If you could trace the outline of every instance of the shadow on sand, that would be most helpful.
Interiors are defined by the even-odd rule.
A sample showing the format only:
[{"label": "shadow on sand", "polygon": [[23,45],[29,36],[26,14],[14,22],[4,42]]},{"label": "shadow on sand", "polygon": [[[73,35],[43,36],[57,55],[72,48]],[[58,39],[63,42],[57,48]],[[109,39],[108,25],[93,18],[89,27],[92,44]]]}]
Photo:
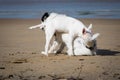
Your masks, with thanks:
[{"label": "shadow on sand", "polygon": [[120,55],[120,51],[116,51],[105,49],[98,49],[97,54],[98,55],[104,56],[108,56],[111,55],[109,56],[114,55]]}]

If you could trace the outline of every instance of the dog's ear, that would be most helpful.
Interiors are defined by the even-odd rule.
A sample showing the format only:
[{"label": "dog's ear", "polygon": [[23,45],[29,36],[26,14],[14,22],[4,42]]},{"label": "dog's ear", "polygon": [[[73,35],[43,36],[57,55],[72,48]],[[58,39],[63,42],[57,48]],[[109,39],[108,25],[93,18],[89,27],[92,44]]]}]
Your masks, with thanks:
[{"label": "dog's ear", "polygon": [[86,34],[86,31],[84,27],[82,33],[83,35]]},{"label": "dog's ear", "polygon": [[97,33],[93,35],[91,40],[94,40],[101,34]]},{"label": "dog's ear", "polygon": [[88,30],[91,30],[92,28],[92,24],[90,24],[88,28]]},{"label": "dog's ear", "polygon": [[48,12],[45,12],[41,19],[42,22],[44,22],[49,16]]}]

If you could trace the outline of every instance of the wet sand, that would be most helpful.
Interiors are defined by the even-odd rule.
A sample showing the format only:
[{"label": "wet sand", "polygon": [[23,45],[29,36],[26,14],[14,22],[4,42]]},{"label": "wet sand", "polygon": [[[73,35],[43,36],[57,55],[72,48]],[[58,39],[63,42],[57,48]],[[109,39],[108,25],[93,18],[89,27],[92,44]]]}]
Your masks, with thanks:
[{"label": "wet sand", "polygon": [[45,39],[45,35],[44,32],[39,29],[39,28],[31,30],[28,29],[29,27],[40,23],[40,19],[0,19],[0,80],[120,80],[120,20],[118,19],[80,19],[87,27],[91,22],[93,25],[93,31],[94,33],[99,32],[101,36],[97,39],[98,47],[97,56],[75,56],[69,57],[68,55],[61,53],[57,55],[49,55],[49,57],[47,57],[41,54],[41,51],[44,50]]}]

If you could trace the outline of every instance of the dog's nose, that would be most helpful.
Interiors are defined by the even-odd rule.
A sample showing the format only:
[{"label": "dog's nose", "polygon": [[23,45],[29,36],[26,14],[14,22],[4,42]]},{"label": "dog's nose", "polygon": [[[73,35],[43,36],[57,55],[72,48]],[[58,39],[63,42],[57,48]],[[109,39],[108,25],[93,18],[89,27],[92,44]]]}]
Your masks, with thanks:
[{"label": "dog's nose", "polygon": [[43,26],[42,29],[43,30],[44,30]]}]

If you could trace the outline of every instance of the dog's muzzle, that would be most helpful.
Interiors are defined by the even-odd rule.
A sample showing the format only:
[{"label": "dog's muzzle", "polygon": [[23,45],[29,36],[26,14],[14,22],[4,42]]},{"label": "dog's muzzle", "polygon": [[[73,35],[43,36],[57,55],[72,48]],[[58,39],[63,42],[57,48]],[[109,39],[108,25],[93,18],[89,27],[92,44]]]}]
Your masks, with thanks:
[{"label": "dog's muzzle", "polygon": [[92,47],[88,47],[86,44],[86,48],[87,48],[91,50],[95,50],[93,49],[97,46],[96,45],[95,43]]}]

